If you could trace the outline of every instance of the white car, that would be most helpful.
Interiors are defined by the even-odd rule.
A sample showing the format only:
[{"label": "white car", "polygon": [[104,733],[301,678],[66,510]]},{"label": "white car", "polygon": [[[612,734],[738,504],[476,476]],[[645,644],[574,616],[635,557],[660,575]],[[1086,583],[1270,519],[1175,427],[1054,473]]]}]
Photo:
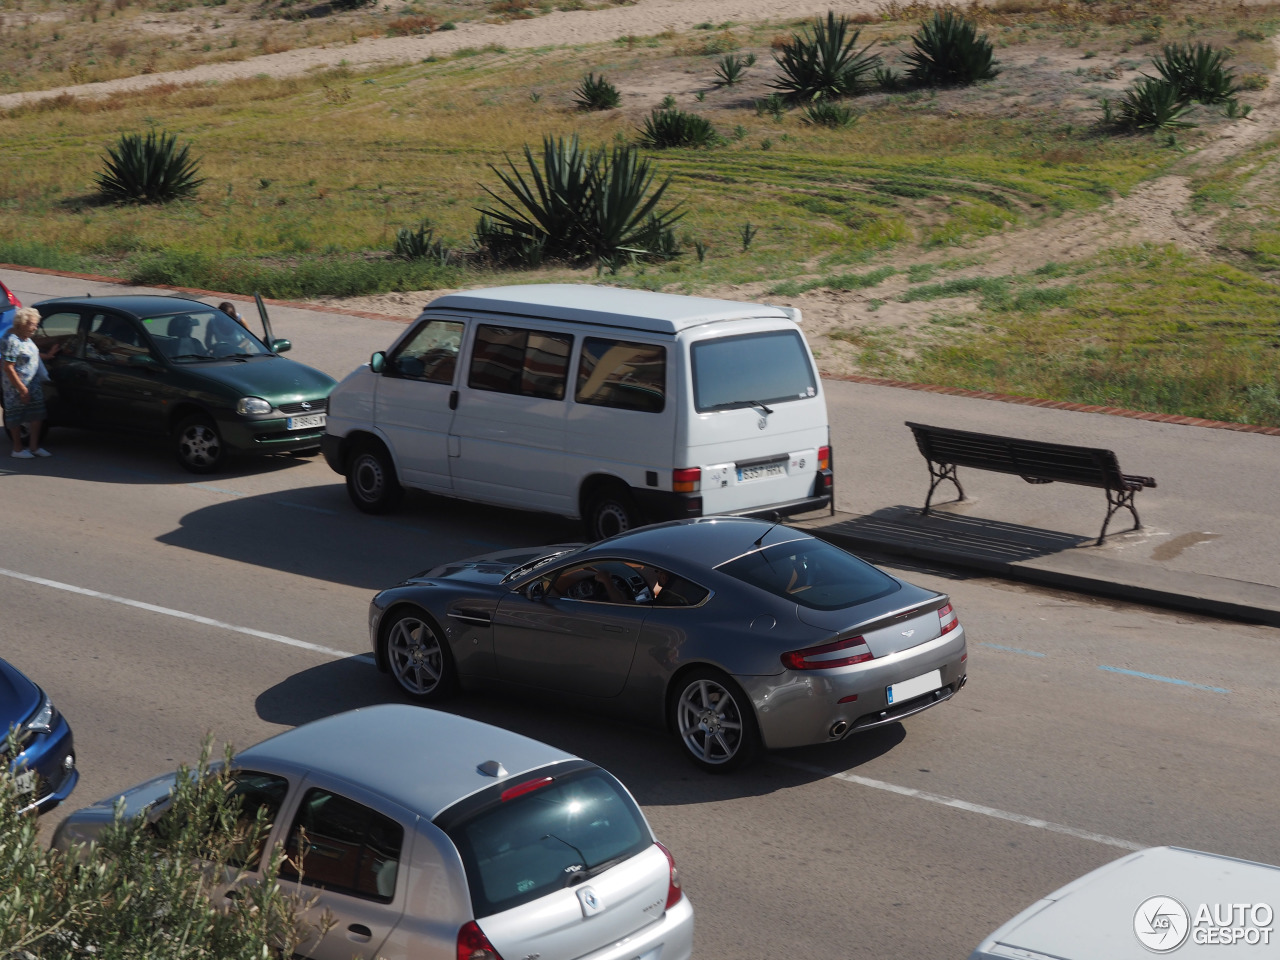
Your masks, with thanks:
[{"label": "white car", "polygon": [[1167,955],[1202,960],[1274,957],[1280,954],[1280,941],[1275,934],[1275,910],[1280,907],[1280,867],[1168,846],[1138,851],[1083,876],[1033,904],[991,934],[971,956],[969,960],[1150,960],[1154,956]]},{"label": "white car", "polygon": [[[659,843],[626,787],[600,767],[540,742],[466,718],[408,705],[381,705],[325,718],[271,738],[235,756],[235,777],[247,807],[266,806],[270,843],[282,843],[288,855],[280,874],[285,891],[318,898],[310,918],[317,921],[327,910],[337,921],[327,933],[299,949],[314,960],[525,960],[534,956],[550,960],[687,960],[692,952],[693,912],[669,852]],[[58,829],[52,845],[60,850],[92,839],[113,821],[114,796],[72,814]],[[169,774],[123,793],[125,816],[144,815],[166,799],[175,777]],[[243,883],[257,882],[252,868]]]}]

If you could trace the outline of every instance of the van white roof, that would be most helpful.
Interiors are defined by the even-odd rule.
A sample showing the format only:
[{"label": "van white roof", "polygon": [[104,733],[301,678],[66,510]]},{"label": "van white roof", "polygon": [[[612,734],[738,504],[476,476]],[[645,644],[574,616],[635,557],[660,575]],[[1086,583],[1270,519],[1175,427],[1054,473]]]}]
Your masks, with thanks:
[{"label": "van white roof", "polygon": [[673,334],[688,328],[711,323],[746,318],[764,318],[794,321],[794,316],[782,307],[752,303],[712,299],[586,284],[546,284],[542,285],[517,285],[480,289],[445,295],[429,303],[427,310],[465,310],[540,319],[550,319],[631,329],[651,333]]}]

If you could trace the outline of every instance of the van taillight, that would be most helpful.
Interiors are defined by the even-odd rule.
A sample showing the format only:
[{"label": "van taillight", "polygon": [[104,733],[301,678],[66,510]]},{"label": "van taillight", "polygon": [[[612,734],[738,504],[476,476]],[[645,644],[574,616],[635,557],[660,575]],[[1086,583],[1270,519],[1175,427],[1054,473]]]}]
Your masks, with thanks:
[{"label": "van taillight", "polygon": [[944,635],[955,629],[959,626],[958,617],[954,611],[952,605],[949,603],[938,610],[940,621],[940,635]]},{"label": "van taillight", "polygon": [[457,960],[503,960],[474,920],[470,921],[458,929],[456,955]]},{"label": "van taillight", "polygon": [[700,491],[701,467],[693,468],[682,468],[673,470],[673,491],[680,493],[692,493]]},{"label": "van taillight", "polygon": [[683,895],[681,883],[673,855],[662,843],[655,841],[656,846],[660,849],[667,859],[669,866],[669,883],[666,904],[664,909],[669,910],[680,901]]},{"label": "van taillight", "polygon": [[826,470],[830,469],[831,457],[831,449],[829,445],[825,445],[818,448],[817,461],[817,470]]}]

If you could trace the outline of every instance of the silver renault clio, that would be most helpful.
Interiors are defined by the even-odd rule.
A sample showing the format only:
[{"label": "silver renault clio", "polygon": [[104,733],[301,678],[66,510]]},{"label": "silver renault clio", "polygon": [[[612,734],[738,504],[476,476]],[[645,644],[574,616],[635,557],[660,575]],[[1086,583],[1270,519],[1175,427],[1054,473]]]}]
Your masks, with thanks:
[{"label": "silver renault clio", "polygon": [[[346,712],[293,729],[239,753],[233,760],[239,793],[266,808],[270,843],[283,843],[287,856],[281,872],[283,886],[315,900],[313,920],[328,911],[337,921],[323,936],[300,949],[314,960],[504,960],[687,960],[692,952],[693,910],[682,890],[672,855],[659,843],[626,787],[602,768],[542,743],[477,721],[420,707],[392,704]],[[75,812],[58,827],[53,844],[61,850],[92,839],[113,821],[116,796]],[[124,816],[144,815],[162,805],[175,779],[169,774],[124,792]]]}]

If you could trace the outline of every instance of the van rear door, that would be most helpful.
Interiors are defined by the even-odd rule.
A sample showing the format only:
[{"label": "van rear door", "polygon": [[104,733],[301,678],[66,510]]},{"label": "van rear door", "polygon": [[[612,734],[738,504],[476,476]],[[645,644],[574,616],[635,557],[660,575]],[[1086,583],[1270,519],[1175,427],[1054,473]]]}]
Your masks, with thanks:
[{"label": "van rear door", "polygon": [[[777,321],[761,321],[753,331],[700,337],[689,342],[689,389],[692,402],[686,407],[684,456],[690,461],[682,466],[700,467],[704,514],[743,512],[800,501],[813,496],[820,449],[829,443],[827,412],[821,385],[808,347],[795,324],[779,325]],[[742,331],[746,322],[738,321],[733,330]]]}]

